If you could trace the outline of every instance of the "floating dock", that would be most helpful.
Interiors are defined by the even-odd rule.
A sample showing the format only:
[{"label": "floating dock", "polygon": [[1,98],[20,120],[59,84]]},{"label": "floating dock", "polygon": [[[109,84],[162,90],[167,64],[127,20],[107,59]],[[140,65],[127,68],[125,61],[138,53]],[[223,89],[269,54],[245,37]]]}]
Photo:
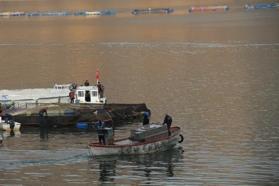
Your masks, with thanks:
[{"label": "floating dock", "polygon": [[23,16],[31,17],[38,16],[111,16],[116,14],[116,11],[112,10],[101,10],[99,11],[75,11],[77,12],[69,11],[43,11],[25,12],[17,12],[19,11],[13,12],[0,12],[0,16],[4,17]]},{"label": "floating dock", "polygon": [[26,15],[25,12],[0,12],[0,16],[25,16]]},{"label": "floating dock", "polygon": [[213,12],[220,11],[227,11],[229,10],[229,6],[227,5],[222,5],[218,6],[193,6],[188,9],[189,14],[190,13],[195,12],[206,12],[215,11]]},{"label": "floating dock", "polygon": [[251,10],[262,9],[272,9],[279,8],[279,3],[257,3],[253,5],[249,4],[247,4],[243,7],[247,10]]},{"label": "floating dock", "polygon": [[131,12],[133,15],[146,14],[168,14],[173,12],[174,10],[170,8],[148,8],[146,9],[135,9]]}]

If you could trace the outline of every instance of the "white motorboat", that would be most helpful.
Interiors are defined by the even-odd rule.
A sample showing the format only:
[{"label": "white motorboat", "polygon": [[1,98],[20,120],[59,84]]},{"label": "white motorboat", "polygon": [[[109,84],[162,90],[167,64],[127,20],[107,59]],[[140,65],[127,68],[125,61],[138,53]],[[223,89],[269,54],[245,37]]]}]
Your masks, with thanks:
[{"label": "white motorboat", "polygon": [[69,93],[73,90],[75,97],[74,102],[81,104],[85,103],[90,104],[102,104],[106,103],[106,97],[104,97],[103,92],[101,93],[96,85],[90,86],[78,86],[73,89],[72,84],[55,84],[53,88],[41,88],[27,89],[5,90],[0,90],[0,101],[3,105],[7,105],[16,104],[15,107],[22,107],[27,108],[26,104],[48,103],[70,103]]}]

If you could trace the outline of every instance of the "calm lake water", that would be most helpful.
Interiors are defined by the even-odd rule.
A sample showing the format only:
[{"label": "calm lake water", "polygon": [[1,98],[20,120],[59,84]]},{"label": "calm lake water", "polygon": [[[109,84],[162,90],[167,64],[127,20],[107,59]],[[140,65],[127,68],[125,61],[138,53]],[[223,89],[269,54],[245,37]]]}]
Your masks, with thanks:
[{"label": "calm lake water", "polygon": [[[0,185],[225,185],[279,185],[279,10],[269,10],[245,11],[242,6],[248,1],[220,0],[189,1],[147,0],[93,1],[69,0],[24,1],[16,0],[8,1],[0,0],[0,11],[68,11],[113,9],[117,15],[98,17],[0,17],[0,61],[1,67],[0,80],[0,89],[50,87],[57,83],[83,82],[87,79],[94,83],[96,69],[100,69],[101,77],[109,102],[118,103],[146,103],[152,112],[152,121],[161,122],[165,113],[173,115],[174,125],[181,126],[185,140],[180,146],[167,152],[141,156],[128,156],[100,158],[88,157],[87,144],[97,138],[95,133],[89,131],[51,130],[48,140],[40,140],[38,129],[26,129],[11,136],[9,133],[1,133],[5,138],[4,143],[0,150]],[[227,12],[187,14],[187,9],[192,5],[215,5],[227,3],[231,9]],[[167,15],[143,15],[135,16],[130,13],[135,8],[147,8],[149,7],[169,7],[175,9],[174,13]],[[137,127],[139,123],[128,123],[116,129],[116,138],[129,136],[130,129]]]}]

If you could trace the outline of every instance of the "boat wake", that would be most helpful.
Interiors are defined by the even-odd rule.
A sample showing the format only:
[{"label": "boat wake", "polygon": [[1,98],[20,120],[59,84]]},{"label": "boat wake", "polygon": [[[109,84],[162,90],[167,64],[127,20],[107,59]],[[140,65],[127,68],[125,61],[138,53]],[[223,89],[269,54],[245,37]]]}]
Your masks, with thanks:
[{"label": "boat wake", "polygon": [[149,48],[153,48],[165,46],[179,46],[183,47],[202,48],[223,48],[242,47],[258,47],[275,46],[279,46],[279,43],[240,43],[236,42],[228,43],[205,42],[156,42],[152,43],[142,42],[104,42],[100,44],[103,45],[110,47],[140,47],[145,48],[143,47]]},{"label": "boat wake", "polygon": [[0,150],[0,170],[6,170],[17,169],[30,166],[51,165],[61,165],[72,164],[80,162],[87,161],[88,159],[88,150],[86,149],[67,149],[63,150]]},{"label": "boat wake", "polygon": [[[112,42],[90,43],[76,43],[76,45],[81,45],[85,46],[89,48],[94,48],[99,46],[114,47],[127,47],[148,48],[155,48],[164,46],[168,47],[169,46],[179,46],[183,47],[202,48],[222,48],[243,47],[258,47],[275,46],[279,46],[279,43],[241,43],[237,41],[233,42],[222,43],[214,42],[150,42],[128,42],[122,41],[124,42]],[[53,47],[65,47],[66,44],[58,43],[0,43],[0,47],[18,46],[20,47],[24,46],[25,47],[40,47],[44,46]]]}]

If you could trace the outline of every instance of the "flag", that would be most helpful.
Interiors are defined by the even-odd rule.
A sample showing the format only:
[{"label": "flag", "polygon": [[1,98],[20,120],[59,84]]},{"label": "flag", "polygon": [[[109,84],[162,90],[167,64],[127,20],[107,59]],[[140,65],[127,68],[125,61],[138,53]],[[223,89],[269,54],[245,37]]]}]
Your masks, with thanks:
[{"label": "flag", "polygon": [[97,69],[96,74],[96,78],[98,84],[100,77],[99,69]]}]

